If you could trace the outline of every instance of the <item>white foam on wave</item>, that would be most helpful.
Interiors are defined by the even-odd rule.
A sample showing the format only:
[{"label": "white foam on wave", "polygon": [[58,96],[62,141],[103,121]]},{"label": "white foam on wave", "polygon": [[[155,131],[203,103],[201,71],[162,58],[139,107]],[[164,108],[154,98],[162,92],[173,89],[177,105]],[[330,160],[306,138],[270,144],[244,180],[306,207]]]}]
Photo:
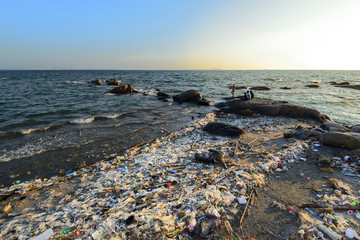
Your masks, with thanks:
[{"label": "white foam on wave", "polygon": [[26,135],[30,134],[35,132],[46,131],[51,128],[51,126],[47,126],[45,127],[33,128],[20,130],[21,134]]},{"label": "white foam on wave", "polygon": [[85,82],[77,81],[66,81],[67,84],[85,84]]},{"label": "white foam on wave", "polygon": [[93,122],[95,119],[95,117],[89,117],[91,118],[86,118],[78,119],[70,120],[70,123],[75,124],[87,124]]}]

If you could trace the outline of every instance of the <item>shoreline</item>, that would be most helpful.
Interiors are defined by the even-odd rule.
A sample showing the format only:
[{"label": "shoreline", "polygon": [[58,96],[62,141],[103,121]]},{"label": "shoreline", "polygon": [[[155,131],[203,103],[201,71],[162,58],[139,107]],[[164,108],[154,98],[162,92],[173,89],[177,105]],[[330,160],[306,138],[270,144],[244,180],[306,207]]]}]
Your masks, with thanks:
[{"label": "shoreline", "polygon": [[[46,181],[36,180],[1,189],[1,202],[0,233],[2,237],[32,237],[47,233],[53,237],[72,237],[81,239],[88,236],[94,239],[148,239],[159,235],[166,238],[189,239],[196,236],[190,232],[196,225],[196,220],[204,224],[218,226],[205,238],[222,237],[243,238],[248,232],[255,235],[254,231],[246,231],[239,226],[239,221],[242,217],[247,222],[244,202],[248,203],[251,192],[255,187],[261,192],[270,176],[277,174],[286,174],[294,163],[301,164],[305,155],[322,145],[312,139],[302,140],[283,137],[284,133],[299,126],[312,129],[320,124],[309,120],[300,120],[283,117],[258,116],[246,117],[230,114],[221,114],[216,117],[214,113],[208,113],[205,118],[195,121],[186,128],[170,133],[142,146],[129,149],[122,155],[115,155],[109,159],[69,173],[62,177],[53,177]],[[244,128],[247,134],[238,138],[219,137],[203,132],[202,127],[207,123],[215,120]],[[222,153],[225,160],[221,163],[205,164],[194,160],[195,153],[206,153],[210,149],[215,149]],[[213,216],[217,218],[209,219],[199,220],[203,216]],[[247,223],[248,228],[257,229]],[[247,212],[254,211],[255,207]],[[346,153],[351,151],[341,150]]]}]

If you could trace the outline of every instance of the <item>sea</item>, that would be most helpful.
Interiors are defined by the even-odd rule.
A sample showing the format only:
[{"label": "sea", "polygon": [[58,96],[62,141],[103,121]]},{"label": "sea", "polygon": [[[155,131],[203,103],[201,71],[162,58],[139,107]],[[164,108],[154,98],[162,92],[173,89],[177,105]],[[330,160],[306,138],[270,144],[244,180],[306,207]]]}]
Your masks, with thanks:
[{"label": "sea", "polygon": [[[273,70],[233,71],[156,71],[104,70],[15,70],[0,72],[0,185],[7,186],[18,180],[24,181],[36,178],[45,178],[105,159],[114,154],[119,153],[137,144],[160,136],[168,132],[179,130],[204,113],[214,110],[215,107],[200,106],[188,103],[178,105],[171,98],[166,101],[157,99],[157,90],[173,95],[192,89],[198,90],[203,97],[215,102],[220,102],[225,97],[231,97],[230,85],[253,87],[258,86],[265,86],[271,89],[267,91],[254,91],[254,96],[286,101],[307,107],[314,108],[329,116],[337,123],[348,126],[360,124],[360,90],[335,87],[329,82],[348,82],[352,84],[360,84],[360,71]],[[108,93],[114,86],[105,85],[105,81],[114,78],[125,84],[130,84],[140,93],[125,95],[117,95]],[[99,78],[104,83],[98,86],[91,82]],[[320,88],[307,88],[308,84],[318,84]],[[236,90],[235,95],[243,95],[244,90]]]}]

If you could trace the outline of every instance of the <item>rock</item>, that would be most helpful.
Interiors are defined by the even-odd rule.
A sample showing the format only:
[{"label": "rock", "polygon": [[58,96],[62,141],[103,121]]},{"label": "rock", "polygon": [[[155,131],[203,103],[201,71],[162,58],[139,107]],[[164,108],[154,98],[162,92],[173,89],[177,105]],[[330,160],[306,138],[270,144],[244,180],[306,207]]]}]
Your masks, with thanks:
[{"label": "rock", "polygon": [[330,132],[347,132],[351,129],[348,129],[338,124],[326,122],[324,123],[322,123],[320,127],[322,127],[320,128],[326,130]]},{"label": "rock", "polygon": [[179,95],[177,95],[173,96],[173,100],[176,102],[180,103],[187,102],[196,102],[202,99],[202,95],[196,90],[189,90],[184,92]]},{"label": "rock", "polygon": [[254,87],[251,87],[250,90],[272,90],[270,88],[263,86],[258,86]]},{"label": "rock", "polygon": [[215,150],[210,149],[208,152],[209,153],[201,153],[203,154],[197,153],[195,155],[195,159],[198,161],[207,163],[211,163],[222,162],[222,157],[221,153]]},{"label": "rock", "polygon": [[348,132],[331,132],[327,133],[324,133],[320,139],[321,142],[325,145],[352,150],[359,149],[360,147],[360,133]]},{"label": "rock", "polygon": [[353,126],[351,131],[354,132],[360,133],[360,125],[357,125]]},{"label": "rock", "polygon": [[344,82],[338,83],[334,82],[330,82],[331,85],[341,86],[350,85],[350,83],[348,82]]},{"label": "rock", "polygon": [[283,116],[290,117],[300,119],[310,119],[315,120],[321,122],[332,122],[331,118],[325,115],[320,113],[318,110],[304,107],[302,106],[295,105],[288,103],[283,103],[285,104],[281,104],[278,115]]},{"label": "rock", "polygon": [[197,101],[198,105],[207,106],[209,106],[212,102],[206,99],[201,99]]},{"label": "rock", "polygon": [[90,83],[98,85],[101,85],[102,83],[100,79],[97,79],[93,81],[90,81]]},{"label": "rock", "polygon": [[137,93],[137,91],[133,88],[134,87],[128,84],[125,84],[127,85],[123,85],[118,87],[113,88],[110,92],[109,90],[110,93],[120,94],[124,94]]},{"label": "rock", "polygon": [[157,91],[157,96],[161,97],[170,98],[170,95],[164,92],[160,91],[158,93]]},{"label": "rock", "polygon": [[358,85],[336,85],[336,87],[340,87],[353,89],[360,90],[360,84]]},{"label": "rock", "polygon": [[246,134],[246,132],[244,129],[238,128],[238,127],[222,123],[218,123],[214,122],[215,123],[210,123],[206,125],[203,129],[205,131],[209,133],[218,135],[222,136],[233,137],[238,137],[241,135]]},{"label": "rock", "polygon": [[312,88],[320,88],[320,86],[315,84],[308,84],[310,85],[305,85],[305,87]]},{"label": "rock", "polygon": [[119,86],[120,84],[120,82],[118,80],[114,79],[109,79],[111,80],[106,80],[105,84],[106,83],[108,85],[114,85]]},{"label": "rock", "polygon": [[290,87],[282,87],[279,89],[289,90],[293,88]]},{"label": "rock", "polygon": [[332,122],[331,118],[325,115],[314,109],[308,108],[301,106],[295,105],[287,102],[281,101],[275,101],[270,99],[262,98],[256,98],[246,101],[239,99],[232,100],[215,104],[222,112],[231,113],[235,113],[240,114],[249,109],[252,113],[256,113],[264,115],[277,116],[282,116],[294,118],[305,119],[310,119],[315,120],[321,122]]}]

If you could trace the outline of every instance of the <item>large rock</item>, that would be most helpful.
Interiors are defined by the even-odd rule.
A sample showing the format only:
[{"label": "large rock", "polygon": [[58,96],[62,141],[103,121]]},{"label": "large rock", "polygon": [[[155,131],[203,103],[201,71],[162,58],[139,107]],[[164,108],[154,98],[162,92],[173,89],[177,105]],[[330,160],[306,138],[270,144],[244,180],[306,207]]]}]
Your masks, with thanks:
[{"label": "large rock", "polygon": [[119,86],[120,84],[120,82],[118,80],[114,79],[109,79],[111,80],[106,80],[105,84],[106,83],[108,85],[114,85]]},{"label": "large rock", "polygon": [[352,132],[355,132],[360,133],[360,125],[354,125],[352,128]]},{"label": "large rock", "polygon": [[320,88],[320,86],[315,84],[308,84],[310,85],[305,85],[305,87],[312,88]]},{"label": "large rock", "polygon": [[187,102],[197,102],[202,99],[202,95],[196,90],[189,90],[184,92],[179,95],[177,95],[173,96],[173,100],[176,102],[180,103]]},{"label": "large rock", "polygon": [[124,94],[137,93],[137,91],[133,88],[134,87],[128,84],[125,84],[127,85],[123,85],[118,87],[113,88],[110,92],[109,90],[110,93],[119,94]]},{"label": "large rock", "polygon": [[214,105],[217,107],[223,112],[242,114],[245,110],[264,115],[277,116],[282,116],[303,119],[310,119],[315,120],[321,122],[332,122],[331,118],[325,115],[314,109],[308,108],[301,106],[282,101],[275,101],[270,99],[262,98],[256,98],[246,101],[238,99],[232,100],[226,102],[222,102]]},{"label": "large rock", "polygon": [[348,132],[341,132],[343,133],[337,132],[330,132],[328,133],[324,133],[320,139],[323,144],[329,146],[341,148],[353,150],[358,149],[360,148],[360,133]]},{"label": "large rock", "polygon": [[358,85],[336,85],[336,87],[349,88],[353,89],[360,90],[360,84]]},{"label": "large rock", "polygon": [[205,126],[204,126],[203,130],[209,133],[222,136],[233,137],[238,137],[241,135],[246,134],[246,131],[243,129],[230,125],[222,123],[218,123],[214,122],[215,123],[210,123]]},{"label": "large rock", "polygon": [[263,86],[257,86],[255,87],[251,87],[250,90],[267,90],[265,91],[270,90],[272,90],[270,88]]}]

